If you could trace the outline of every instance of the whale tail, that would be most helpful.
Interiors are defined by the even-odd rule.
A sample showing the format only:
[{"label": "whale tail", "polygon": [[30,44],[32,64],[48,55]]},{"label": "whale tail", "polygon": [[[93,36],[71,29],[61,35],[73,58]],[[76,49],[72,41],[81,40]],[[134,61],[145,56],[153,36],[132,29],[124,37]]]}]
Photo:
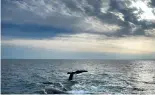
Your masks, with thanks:
[{"label": "whale tail", "polygon": [[73,80],[74,73],[75,74],[79,74],[85,72],[89,72],[86,70],[78,70],[74,72],[69,72],[66,74],[70,74],[68,81],[69,80]]}]

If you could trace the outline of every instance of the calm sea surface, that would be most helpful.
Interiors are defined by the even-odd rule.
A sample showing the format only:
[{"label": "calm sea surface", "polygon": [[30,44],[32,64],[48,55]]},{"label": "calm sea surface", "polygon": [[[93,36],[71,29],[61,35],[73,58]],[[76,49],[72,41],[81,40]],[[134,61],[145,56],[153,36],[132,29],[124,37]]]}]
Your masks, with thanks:
[{"label": "calm sea surface", "polygon": [[[2,60],[1,67],[1,84],[2,82],[1,89],[2,93],[5,94],[10,93],[14,94],[39,93],[50,93],[45,90],[50,88],[55,89],[69,93],[73,94],[80,93],[92,93],[115,94],[155,94],[155,60],[10,60],[4,59],[6,60]],[[84,70],[82,69],[87,70],[89,71],[84,73],[80,74],[74,76],[74,80],[73,81],[69,81],[67,80],[69,76],[67,73],[69,71]],[[52,91],[51,89],[50,94]]]}]

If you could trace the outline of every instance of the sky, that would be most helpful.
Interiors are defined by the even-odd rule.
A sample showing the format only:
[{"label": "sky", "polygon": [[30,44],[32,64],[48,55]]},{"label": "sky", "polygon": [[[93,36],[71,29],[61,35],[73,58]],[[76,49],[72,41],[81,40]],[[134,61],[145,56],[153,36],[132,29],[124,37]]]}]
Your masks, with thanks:
[{"label": "sky", "polygon": [[2,37],[1,44],[1,55],[3,59],[155,59],[155,0],[1,0],[1,39]]}]

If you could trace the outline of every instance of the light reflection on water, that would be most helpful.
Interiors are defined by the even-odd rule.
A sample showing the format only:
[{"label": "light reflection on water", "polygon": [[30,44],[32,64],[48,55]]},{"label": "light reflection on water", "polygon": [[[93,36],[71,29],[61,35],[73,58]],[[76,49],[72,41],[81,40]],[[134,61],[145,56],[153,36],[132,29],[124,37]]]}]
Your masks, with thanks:
[{"label": "light reflection on water", "polygon": [[155,62],[153,61],[135,61],[134,63],[133,61],[132,67],[133,67],[129,73],[131,74],[129,76],[132,82],[131,81],[133,88],[134,86],[135,90],[138,90],[140,94],[141,91],[144,95],[145,92],[145,94],[150,93],[155,93]]},{"label": "light reflection on water", "polygon": [[[64,90],[64,88],[70,93],[96,93],[113,94],[113,93],[117,94],[121,93],[122,94],[155,94],[155,61],[149,60],[138,60],[134,61],[124,60],[2,60],[2,93],[34,93],[39,90],[44,89],[47,87],[52,87]],[[88,70],[88,73],[85,73],[74,76],[74,81],[70,82],[67,80],[68,76],[66,73],[69,71],[74,71],[79,69],[83,69]],[[45,82],[50,82],[53,84],[42,84]]]}]

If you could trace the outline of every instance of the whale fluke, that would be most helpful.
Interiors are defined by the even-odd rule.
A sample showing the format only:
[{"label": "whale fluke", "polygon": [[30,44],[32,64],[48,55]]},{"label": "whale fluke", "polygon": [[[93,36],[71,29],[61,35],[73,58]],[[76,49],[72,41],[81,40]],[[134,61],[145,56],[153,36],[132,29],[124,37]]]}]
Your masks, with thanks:
[{"label": "whale fluke", "polygon": [[69,72],[66,74],[70,74],[70,75],[68,80],[73,80],[73,75],[75,74],[79,74],[85,72],[89,72],[86,70],[78,70],[74,72]]},{"label": "whale fluke", "polygon": [[79,74],[85,72],[89,72],[85,70],[78,70],[74,73]]}]

